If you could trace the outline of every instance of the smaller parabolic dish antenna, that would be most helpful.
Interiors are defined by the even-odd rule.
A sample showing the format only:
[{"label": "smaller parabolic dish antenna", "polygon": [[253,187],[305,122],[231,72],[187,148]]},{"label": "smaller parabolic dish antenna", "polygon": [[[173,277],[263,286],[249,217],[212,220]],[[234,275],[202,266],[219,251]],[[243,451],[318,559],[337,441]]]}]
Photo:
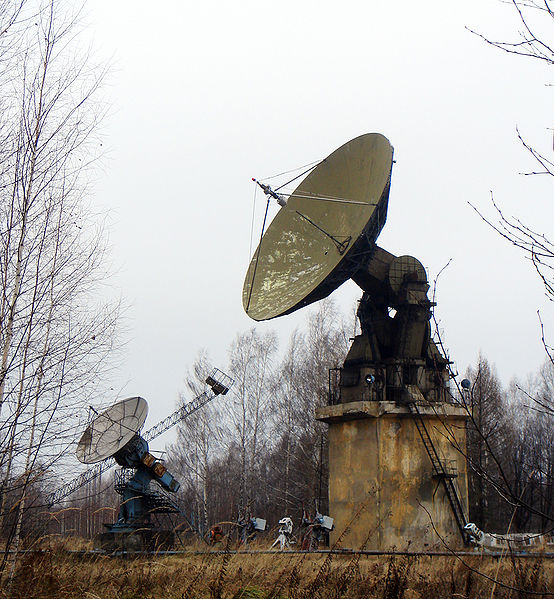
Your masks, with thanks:
[{"label": "smaller parabolic dish antenna", "polygon": [[337,149],[313,169],[291,195],[270,224],[254,254],[245,278],[242,298],[244,310],[253,320],[262,321],[287,314],[325,297],[347,280],[370,258],[373,245],[385,223],[393,158],[393,147],[382,134],[370,133],[355,138]]},{"label": "smaller parabolic dish antenna", "polygon": [[89,424],[78,443],[76,450],[77,458],[83,463],[90,464],[102,461],[112,456],[129,442],[144,424],[148,413],[148,406],[146,400],[140,397],[133,397],[118,402],[100,414]]}]

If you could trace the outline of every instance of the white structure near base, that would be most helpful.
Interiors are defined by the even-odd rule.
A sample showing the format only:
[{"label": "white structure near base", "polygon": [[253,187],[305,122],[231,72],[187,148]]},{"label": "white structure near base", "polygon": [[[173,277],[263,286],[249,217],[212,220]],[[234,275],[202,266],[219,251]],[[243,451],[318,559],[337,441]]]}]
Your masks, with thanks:
[{"label": "white structure near base", "polygon": [[514,533],[502,535],[490,533],[486,533],[481,530],[473,523],[467,523],[464,528],[468,535],[471,543],[475,546],[487,549],[530,549],[532,548],[539,549],[544,546],[554,546],[554,538],[551,534],[531,533]]},{"label": "white structure near base", "polygon": [[285,517],[278,521],[280,525],[278,537],[271,546],[271,548],[278,544],[280,545],[280,550],[283,551],[285,547],[290,547],[293,527],[293,523],[291,517]]}]

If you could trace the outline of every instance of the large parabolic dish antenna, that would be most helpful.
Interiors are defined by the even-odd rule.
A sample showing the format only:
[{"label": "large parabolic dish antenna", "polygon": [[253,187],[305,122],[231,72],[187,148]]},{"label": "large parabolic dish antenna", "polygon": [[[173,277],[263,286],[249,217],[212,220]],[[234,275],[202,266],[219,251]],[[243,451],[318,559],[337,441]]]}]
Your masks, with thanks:
[{"label": "large parabolic dish antenna", "polygon": [[255,252],[247,272],[243,288],[243,306],[249,316],[258,322],[287,314],[325,297],[353,275],[370,257],[374,243],[385,223],[393,158],[393,147],[382,134],[370,133],[358,137],[341,146],[320,163],[299,185],[272,221]]},{"label": "large parabolic dish antenna", "polygon": [[112,456],[120,449],[126,445],[140,429],[146,420],[148,409],[147,401],[140,397],[133,397],[118,402],[97,416],[88,426],[77,445],[76,454],[79,461],[88,464],[99,462]]}]

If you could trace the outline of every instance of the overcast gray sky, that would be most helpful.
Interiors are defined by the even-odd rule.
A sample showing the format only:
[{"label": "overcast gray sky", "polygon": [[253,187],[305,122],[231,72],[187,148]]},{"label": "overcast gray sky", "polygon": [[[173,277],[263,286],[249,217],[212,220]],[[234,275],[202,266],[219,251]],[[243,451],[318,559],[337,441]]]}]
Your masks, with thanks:
[{"label": "overcast gray sky", "polygon": [[[241,291],[249,256],[254,189],[251,177],[263,178],[322,158],[350,139],[366,132],[381,132],[396,148],[388,220],[377,243],[392,253],[414,255],[427,267],[431,280],[451,258],[452,262],[439,279],[437,312],[448,351],[461,372],[483,352],[496,366],[503,381],[535,371],[544,360],[536,311],[541,307],[547,327],[553,311],[531,266],[482,222],[467,202],[491,214],[490,191],[508,215],[515,215],[553,238],[552,180],[518,175],[534,166],[516,137],[516,126],[539,149],[552,152],[552,94],[547,67],[533,61],[503,54],[467,31],[466,26],[501,40],[514,39],[519,26],[511,7],[494,0],[315,1],[161,2],[95,0],[89,4],[88,20],[96,58],[111,57],[114,69],[104,93],[112,107],[101,134],[108,151],[95,191],[95,203],[110,210],[110,239],[117,272],[110,289],[127,300],[130,341],[114,384],[118,397],[141,395],[151,403],[150,424],[172,411],[185,374],[201,347],[207,349],[218,367],[225,368],[227,347],[236,334],[256,324],[242,312]],[[276,328],[284,346],[291,331],[307,316],[303,312],[256,325],[260,331]],[[346,312],[362,292],[351,282],[332,295]],[[255,231],[259,234],[265,201],[258,193]]]}]

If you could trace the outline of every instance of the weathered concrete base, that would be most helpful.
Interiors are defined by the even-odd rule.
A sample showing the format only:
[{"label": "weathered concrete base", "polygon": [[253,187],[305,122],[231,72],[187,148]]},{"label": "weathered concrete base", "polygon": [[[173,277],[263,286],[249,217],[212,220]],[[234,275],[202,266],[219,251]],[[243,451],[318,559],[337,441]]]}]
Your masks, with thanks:
[{"label": "weathered concrete base", "polygon": [[[342,534],[340,546],[344,548],[361,549],[430,549],[444,546],[439,536],[452,548],[461,547],[462,541],[452,510],[441,481],[433,477],[432,464],[408,408],[391,402],[363,401],[324,407],[317,410],[316,419],[329,423],[329,488],[330,514],[335,520],[335,529],[331,535],[332,546]],[[467,471],[465,458],[453,445],[466,450],[466,415],[462,409],[447,403],[438,403],[420,408],[425,424],[443,463],[458,476],[454,479],[465,510],[467,506]]]}]

